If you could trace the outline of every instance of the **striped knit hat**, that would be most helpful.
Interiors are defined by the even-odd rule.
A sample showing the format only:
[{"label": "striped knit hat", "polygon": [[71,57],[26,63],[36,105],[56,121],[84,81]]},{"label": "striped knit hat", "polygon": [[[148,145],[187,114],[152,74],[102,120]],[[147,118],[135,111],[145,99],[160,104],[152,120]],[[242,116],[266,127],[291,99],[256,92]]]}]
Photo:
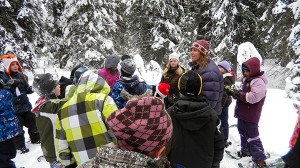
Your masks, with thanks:
[{"label": "striped knit hat", "polygon": [[159,98],[155,97],[144,97],[139,99],[135,98],[128,101],[125,107],[112,113],[107,119],[108,126],[109,126],[118,140],[117,142],[120,149],[133,151],[145,154],[156,151],[167,144],[171,137],[173,129],[172,122],[170,117],[165,110],[163,101]]}]

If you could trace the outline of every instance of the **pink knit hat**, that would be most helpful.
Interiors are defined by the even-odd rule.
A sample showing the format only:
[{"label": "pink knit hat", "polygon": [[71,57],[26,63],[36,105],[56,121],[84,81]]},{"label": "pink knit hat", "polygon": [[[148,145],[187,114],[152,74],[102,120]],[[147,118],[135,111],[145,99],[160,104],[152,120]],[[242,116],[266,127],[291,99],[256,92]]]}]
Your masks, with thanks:
[{"label": "pink knit hat", "polygon": [[209,53],[210,49],[210,45],[208,41],[204,40],[198,40],[194,43],[193,44],[191,48],[194,48],[198,50],[202,53],[206,55]]},{"label": "pink knit hat", "polygon": [[112,113],[107,119],[107,123],[117,138],[117,142],[120,149],[133,151],[145,154],[156,151],[167,144],[170,139],[172,135],[173,128],[171,119],[165,110],[164,103],[160,98],[154,97],[144,97],[139,99],[135,98],[128,101],[125,107]]}]

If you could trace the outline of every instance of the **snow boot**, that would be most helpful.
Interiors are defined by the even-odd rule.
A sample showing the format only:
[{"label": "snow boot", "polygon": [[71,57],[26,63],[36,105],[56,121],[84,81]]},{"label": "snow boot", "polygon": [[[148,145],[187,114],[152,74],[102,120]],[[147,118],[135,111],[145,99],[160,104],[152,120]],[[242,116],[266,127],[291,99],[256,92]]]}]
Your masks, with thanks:
[{"label": "snow boot", "polygon": [[263,160],[256,160],[255,162],[254,160],[253,168],[267,168],[266,162]]},{"label": "snow boot", "polygon": [[22,154],[29,152],[29,149],[24,146],[25,147],[20,147],[16,149],[19,150],[21,151],[21,155]]}]

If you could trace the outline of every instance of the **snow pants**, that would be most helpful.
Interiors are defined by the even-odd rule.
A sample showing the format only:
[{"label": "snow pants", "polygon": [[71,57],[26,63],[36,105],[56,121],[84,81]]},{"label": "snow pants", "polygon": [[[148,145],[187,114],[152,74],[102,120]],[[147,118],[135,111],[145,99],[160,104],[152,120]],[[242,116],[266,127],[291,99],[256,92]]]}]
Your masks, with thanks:
[{"label": "snow pants", "polygon": [[227,141],[228,139],[229,131],[228,116],[228,108],[229,108],[228,106],[224,106],[222,109],[222,112],[220,116],[221,124],[222,131],[224,136],[224,140]]},{"label": "snow pants", "polygon": [[16,115],[19,121],[21,129],[22,129],[22,133],[21,133],[13,138],[14,140],[15,145],[17,149],[21,147],[25,147],[25,140],[23,126],[27,127],[28,128],[28,132],[31,142],[36,142],[40,140],[40,137],[36,126],[36,122],[35,115],[30,111],[26,111],[28,112],[18,113]]},{"label": "snow pants", "polygon": [[14,168],[16,167],[14,162],[10,159],[12,159],[16,157],[16,149],[14,143],[13,138],[12,138],[5,141],[0,142],[0,168]]},{"label": "snow pants", "polygon": [[253,161],[260,160],[265,160],[266,158],[263,146],[261,141],[259,137],[258,124],[254,123],[248,122],[238,119],[238,122],[237,127],[240,135],[241,141],[241,151],[244,152],[250,152]]}]

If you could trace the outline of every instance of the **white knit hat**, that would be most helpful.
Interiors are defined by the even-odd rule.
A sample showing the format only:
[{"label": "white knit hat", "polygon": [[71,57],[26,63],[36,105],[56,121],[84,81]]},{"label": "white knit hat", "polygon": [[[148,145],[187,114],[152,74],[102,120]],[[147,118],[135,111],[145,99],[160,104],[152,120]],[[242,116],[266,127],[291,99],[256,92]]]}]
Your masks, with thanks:
[{"label": "white knit hat", "polygon": [[179,55],[175,52],[174,52],[170,54],[169,57],[169,62],[170,60],[171,59],[177,59],[175,60],[179,61]]}]

